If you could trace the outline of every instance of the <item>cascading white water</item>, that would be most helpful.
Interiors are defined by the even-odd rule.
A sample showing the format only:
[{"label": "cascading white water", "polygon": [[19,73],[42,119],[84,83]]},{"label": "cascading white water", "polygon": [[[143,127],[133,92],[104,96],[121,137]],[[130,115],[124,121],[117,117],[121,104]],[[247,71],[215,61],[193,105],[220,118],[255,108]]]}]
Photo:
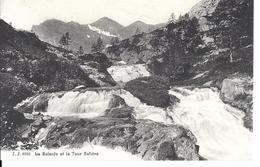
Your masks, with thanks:
[{"label": "cascading white water", "polygon": [[[244,115],[241,111],[223,103],[219,96],[219,94],[215,89],[205,88],[191,90],[182,88],[176,88],[169,91],[170,94],[174,95],[180,99],[180,103],[165,109],[148,105],[143,103],[129,92],[123,89],[117,90],[102,90],[81,92],[75,91],[66,92],[62,97],[54,96],[48,101],[47,115],[58,116],[74,116],[88,118],[103,116],[105,111],[109,107],[109,103],[114,94],[123,98],[127,105],[134,108],[134,115],[136,119],[148,119],[166,124],[178,124],[182,125],[193,132],[197,139],[200,147],[199,154],[210,160],[244,160],[251,159],[251,139],[252,135],[250,131],[243,127],[243,123],[242,119]],[[40,134],[44,137],[44,132]],[[42,137],[38,135],[40,139]]]},{"label": "cascading white water", "polygon": [[115,81],[118,82],[127,82],[134,79],[141,77],[150,76],[150,74],[147,70],[145,66],[145,64],[138,64],[134,65],[128,65],[116,66],[112,66],[109,68],[107,70]]},{"label": "cascading white water", "polygon": [[168,113],[173,119],[175,123],[180,124],[189,129],[193,132],[197,139],[200,147],[199,153],[204,157],[211,160],[246,160],[251,159],[251,139],[252,135],[250,131],[243,127],[243,123],[242,119],[244,115],[243,112],[228,105],[223,103],[219,97],[219,93],[209,88],[195,89],[191,91],[191,90],[181,88],[177,88],[177,89],[169,91],[170,94],[174,95],[180,99],[180,103],[173,107],[173,109]]},{"label": "cascading white water", "polygon": [[141,102],[139,99],[134,96],[129,92],[125,90],[120,90],[113,93],[123,98],[128,106],[133,107],[134,109],[135,118],[138,119],[148,119],[152,120],[156,122],[169,123],[170,121],[167,116],[166,114],[166,110],[159,107],[151,106]]},{"label": "cascading white water", "polygon": [[117,95],[123,98],[128,106],[134,107],[134,114],[137,119],[149,119],[158,122],[163,122],[163,123],[167,122],[166,110],[161,108],[152,106],[142,103],[139,99],[135,97],[129,92],[125,90],[119,89],[121,90],[109,90],[87,91],[83,93],[76,91],[70,91],[66,93],[61,97],[57,96],[53,96],[48,102],[47,113],[44,114],[55,116],[75,116],[83,118],[91,118],[105,115],[105,111],[109,108],[109,103],[113,96],[113,95]]},{"label": "cascading white water", "polygon": [[110,101],[112,97],[112,95],[110,91],[104,91],[100,90],[102,91],[87,91],[83,93],[76,91],[70,91],[66,93],[61,97],[57,96],[52,97],[48,102],[47,112],[46,114],[53,116],[72,116],[74,115],[82,117],[91,118],[104,115],[105,110],[107,109]]}]

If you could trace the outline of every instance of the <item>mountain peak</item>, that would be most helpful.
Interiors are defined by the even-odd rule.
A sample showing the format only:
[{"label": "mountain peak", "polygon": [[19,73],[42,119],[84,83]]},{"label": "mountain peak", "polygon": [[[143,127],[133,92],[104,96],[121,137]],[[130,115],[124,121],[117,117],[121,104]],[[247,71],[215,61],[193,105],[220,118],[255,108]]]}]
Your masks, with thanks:
[{"label": "mountain peak", "polygon": [[98,21],[114,21],[114,20],[108,17],[103,17],[97,20]]},{"label": "mountain peak", "polygon": [[114,20],[108,17],[103,17],[101,18],[96,21],[90,24],[92,25],[105,23],[105,24],[109,23],[107,24],[116,24],[122,27],[123,27],[121,24]]},{"label": "mountain peak", "polygon": [[105,31],[111,32],[113,34],[119,34],[117,33],[125,27],[123,26],[117,22],[111,19],[112,18],[105,17],[103,17],[99,19],[91,24],[91,25],[101,29]]},{"label": "mountain peak", "polygon": [[48,19],[41,23],[43,24],[46,23],[44,24],[55,23],[64,23],[66,22],[56,19],[52,18],[54,19]]},{"label": "mountain peak", "polygon": [[141,21],[137,20],[139,21],[136,21],[130,24],[131,25],[147,25],[145,22]]}]

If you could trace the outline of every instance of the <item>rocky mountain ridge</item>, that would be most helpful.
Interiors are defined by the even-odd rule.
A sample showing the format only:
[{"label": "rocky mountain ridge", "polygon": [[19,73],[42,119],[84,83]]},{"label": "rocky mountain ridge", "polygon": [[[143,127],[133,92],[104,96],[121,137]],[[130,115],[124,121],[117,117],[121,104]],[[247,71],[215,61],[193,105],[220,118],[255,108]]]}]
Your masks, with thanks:
[{"label": "rocky mountain ridge", "polygon": [[106,17],[104,17],[90,24],[84,25],[74,22],[70,22],[66,23],[62,21],[54,19],[44,21],[44,22],[38,25],[34,25],[31,31],[33,32],[42,40],[56,46],[59,46],[59,41],[61,38],[61,36],[67,32],[69,32],[71,39],[71,44],[69,48],[75,51],[77,51],[81,45],[86,52],[90,52],[91,47],[95,41],[96,42],[99,37],[101,37],[105,45],[110,44],[112,38],[117,37],[120,39],[128,38],[136,33],[137,27],[139,28],[140,32],[149,32],[163,25],[164,24],[153,25],[147,24],[143,22],[138,21],[125,27],[113,20]]}]

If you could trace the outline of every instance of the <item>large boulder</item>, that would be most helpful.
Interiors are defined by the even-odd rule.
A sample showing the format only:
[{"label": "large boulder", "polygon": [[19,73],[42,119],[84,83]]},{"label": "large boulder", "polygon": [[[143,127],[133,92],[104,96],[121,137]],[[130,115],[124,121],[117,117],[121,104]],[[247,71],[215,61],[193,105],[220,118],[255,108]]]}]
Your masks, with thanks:
[{"label": "large boulder", "polygon": [[222,83],[221,88],[220,96],[223,101],[227,103],[244,111],[245,112],[244,123],[245,127],[246,127],[252,130],[253,127],[252,112],[253,98],[252,100],[253,86],[253,82],[252,78],[246,75],[235,75],[231,77],[224,79]]},{"label": "large boulder", "polygon": [[[96,142],[100,145],[106,146],[110,148],[120,147],[124,150],[133,154],[135,154],[141,157],[145,160],[199,160],[198,150],[198,146],[196,146],[196,139],[190,131],[176,125],[172,125],[168,126],[148,120],[134,120],[131,115],[131,110],[124,108],[121,117],[117,114],[108,114],[105,116],[92,119],[80,119],[72,118],[64,120],[56,120],[54,126],[50,127],[47,136],[42,140],[42,144],[49,148],[58,148],[63,146],[78,147],[82,147],[85,142]],[[117,113],[120,113],[120,109],[118,109]]]},{"label": "large boulder", "polygon": [[133,112],[133,108],[132,107],[124,106],[126,107],[114,108],[113,108],[106,110],[105,116],[107,117],[118,118],[134,118]]},{"label": "large boulder", "polygon": [[169,84],[168,82],[159,77],[142,77],[144,78],[140,78],[127,82],[125,86],[125,89],[138,98],[144,103],[158,107],[167,107],[173,102],[175,97],[171,97],[168,93],[169,88],[170,90]]}]

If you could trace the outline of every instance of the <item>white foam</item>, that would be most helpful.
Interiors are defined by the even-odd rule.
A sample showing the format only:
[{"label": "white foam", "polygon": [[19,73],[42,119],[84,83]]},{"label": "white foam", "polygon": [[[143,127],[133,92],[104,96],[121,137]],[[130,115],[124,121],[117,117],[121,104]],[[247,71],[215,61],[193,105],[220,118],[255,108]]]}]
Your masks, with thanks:
[{"label": "white foam", "polygon": [[134,108],[134,114],[136,119],[148,119],[152,120],[156,122],[167,123],[169,123],[168,118],[166,114],[166,110],[162,108],[148,105],[144,103],[142,103],[139,99],[134,96],[129,92],[124,90],[119,90],[121,91],[116,91],[115,94],[116,94],[124,99],[127,105]]},{"label": "white foam", "polygon": [[149,119],[158,122],[168,123],[165,109],[158,107],[151,106],[141,102],[138,98],[134,97],[131,93],[125,90],[114,90],[104,91],[101,90],[97,91],[88,91],[81,93],[77,91],[73,92],[71,91],[66,93],[61,97],[57,96],[53,96],[48,102],[47,112],[42,114],[61,117],[64,116],[76,116],[82,118],[92,118],[104,115],[106,110],[109,108],[109,102],[113,95],[117,95],[123,98],[127,105],[134,108],[134,114],[137,119]]},{"label": "white foam", "polygon": [[[87,91],[83,93],[70,91],[64,94],[62,97],[54,96],[48,101],[47,115],[58,116],[74,116],[91,118],[104,115],[105,110],[109,108],[108,104],[111,99],[113,94],[122,97],[125,101],[127,105],[134,108],[134,115],[136,119],[148,119],[166,124],[180,124],[192,131],[192,133],[196,136],[200,149],[199,154],[210,160],[247,160],[251,159],[251,152],[252,134],[248,129],[244,128],[242,118],[245,116],[243,112],[228,105],[223,103],[219,96],[219,92],[213,89],[205,88],[190,90],[183,88],[175,88],[169,91],[170,94],[174,95],[180,99],[180,103],[170,107],[167,110],[162,108],[151,106],[141,102],[138,98],[134,97],[130,92],[123,90],[109,90]],[[46,131],[42,130],[41,135],[37,135],[40,141],[46,135]]]},{"label": "white foam", "polygon": [[112,66],[109,68],[107,70],[115,81],[118,82],[127,82],[134,79],[142,77],[150,76],[150,74],[147,70],[145,66],[145,64],[139,64],[135,65],[126,65],[116,66]]},{"label": "white foam", "polygon": [[108,108],[109,101],[110,101],[112,97],[110,92],[106,91],[87,91],[83,93],[81,93],[77,91],[73,92],[74,91],[70,91],[66,93],[61,97],[57,96],[55,96],[48,101],[47,113],[46,114],[53,116],[72,116],[74,115],[87,118],[91,118],[104,115],[105,110]]},{"label": "white foam", "polygon": [[252,135],[250,131],[244,127],[242,119],[244,115],[243,112],[223,103],[219,97],[219,93],[208,88],[198,89],[192,90],[194,91],[179,88],[178,91],[170,91],[170,93],[176,96],[181,100],[179,104],[175,106],[169,114],[170,114],[175,122],[182,125],[191,130],[198,140],[198,144],[200,147],[199,153],[206,158],[213,160],[247,160],[251,159],[251,141]]}]

